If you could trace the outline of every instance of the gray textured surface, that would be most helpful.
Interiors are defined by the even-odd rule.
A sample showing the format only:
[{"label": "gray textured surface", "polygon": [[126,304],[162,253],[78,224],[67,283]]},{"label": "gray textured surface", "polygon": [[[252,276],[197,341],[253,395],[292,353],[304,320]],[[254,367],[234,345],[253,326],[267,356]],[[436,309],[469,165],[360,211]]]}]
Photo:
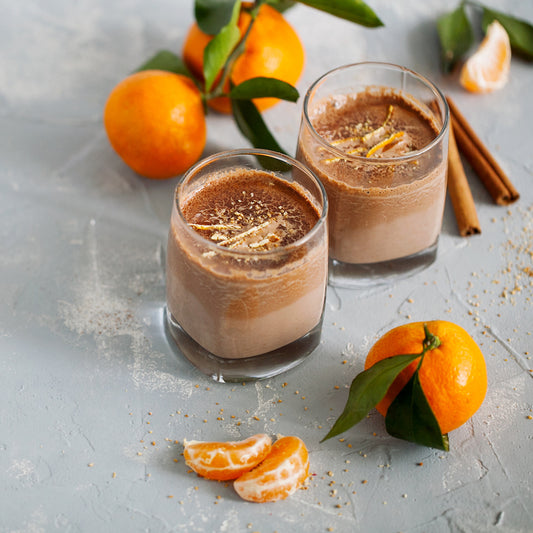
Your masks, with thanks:
[{"label": "gray textured surface", "polygon": [[[78,2],[28,0],[2,3],[0,74],[0,360],[0,532],[82,531],[261,531],[349,531],[404,532],[533,531],[532,456],[533,416],[532,367],[532,282],[523,269],[532,267],[533,211],[531,135],[533,66],[513,59],[510,83],[500,93],[475,97],[460,90],[456,78],[440,76],[434,19],[449,6],[443,1],[370,2],[386,23],[386,28],[370,31],[298,5],[289,15],[307,47],[307,63],[300,90],[329,68],[358,60],[385,60],[405,65],[426,75],[451,94],[509,174],[523,197],[509,208],[496,206],[468,169],[483,231],[481,237],[459,238],[451,206],[447,205],[438,262],[419,276],[369,294],[329,289],[323,344],[303,366],[275,379],[237,386],[212,383],[174,354],[161,331],[161,310],[164,299],[164,253],[174,180],[154,182],[139,178],[120,161],[109,146],[101,122],[102,109],[111,87],[159,48],[179,50],[192,16],[192,1],[82,0]],[[439,318],[451,320],[465,327],[482,347],[488,364],[489,390],[484,404],[472,420],[450,435],[452,451],[447,454],[394,440],[385,433],[383,419],[376,413],[338,440],[318,443],[344,405],[350,381],[361,368],[368,348],[381,333],[404,322]],[[203,480],[188,472],[180,455],[182,439],[236,439],[262,432],[300,435],[309,446],[312,477],[307,489],[280,503],[261,505],[240,501],[229,485]],[[266,118],[288,151],[294,150],[301,106],[282,104],[267,113]],[[247,145],[228,118],[209,115],[207,153]],[[533,21],[533,3],[491,0],[490,4]]]}]

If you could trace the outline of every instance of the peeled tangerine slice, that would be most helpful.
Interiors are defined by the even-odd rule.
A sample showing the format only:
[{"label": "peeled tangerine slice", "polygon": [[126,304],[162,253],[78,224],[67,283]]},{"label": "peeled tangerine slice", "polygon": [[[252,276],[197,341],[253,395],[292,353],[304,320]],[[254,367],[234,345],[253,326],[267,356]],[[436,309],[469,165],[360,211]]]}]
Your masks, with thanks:
[{"label": "peeled tangerine slice", "polygon": [[244,440],[236,442],[214,442],[190,441],[184,440],[184,456],[186,464],[202,477],[215,480],[232,480],[249,471],[261,462],[271,451],[271,438],[265,434],[258,434]]},{"label": "peeled tangerine slice", "polygon": [[309,465],[308,452],[302,440],[293,436],[279,438],[274,444],[268,456],[254,469],[244,474],[234,481],[234,487],[236,491],[243,499],[254,502],[271,502],[285,498],[296,491],[304,482],[308,476]]},{"label": "peeled tangerine slice", "polygon": [[478,92],[482,93],[501,88],[508,82],[511,57],[511,50],[509,37],[506,31],[500,23],[495,20],[488,26],[486,35],[478,49],[466,62],[462,68],[459,81],[464,88],[472,92]]}]

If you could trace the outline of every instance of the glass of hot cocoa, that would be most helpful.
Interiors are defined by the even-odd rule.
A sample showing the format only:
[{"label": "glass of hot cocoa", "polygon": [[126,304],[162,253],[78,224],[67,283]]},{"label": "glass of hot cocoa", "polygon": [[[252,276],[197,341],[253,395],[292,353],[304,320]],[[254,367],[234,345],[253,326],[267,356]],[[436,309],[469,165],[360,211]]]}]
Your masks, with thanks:
[{"label": "glass of hot cocoa", "polygon": [[177,187],[171,217],[167,251],[167,297],[166,318],[167,330],[182,354],[200,370],[221,382],[266,378],[290,369],[304,360],[319,344],[328,274],[327,200],[323,186],[310,170],[291,157],[265,150],[237,150],[216,154],[199,162],[185,174]]},{"label": "glass of hot cocoa", "polygon": [[304,103],[296,157],[315,173],[324,185],[329,200],[329,283],[336,286],[364,288],[386,283],[411,275],[430,265],[435,260],[445,204],[449,121],[449,111],[445,98],[437,87],[426,78],[404,67],[386,63],[367,62],[344,66],[330,71],[315,82],[307,92]]}]

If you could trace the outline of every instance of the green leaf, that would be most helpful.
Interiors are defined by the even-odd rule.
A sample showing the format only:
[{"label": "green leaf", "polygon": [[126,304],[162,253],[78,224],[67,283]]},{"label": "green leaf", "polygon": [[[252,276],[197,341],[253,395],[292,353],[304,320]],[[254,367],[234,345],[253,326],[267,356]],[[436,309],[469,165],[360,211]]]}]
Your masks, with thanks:
[{"label": "green leaf", "polygon": [[400,372],[412,362],[421,356],[421,354],[405,354],[386,358],[378,362],[368,369],[358,374],[352,382],[345,408],[329,432],[322,440],[323,441],[344,432],[365,418],[369,411],[381,401],[389,388]]},{"label": "green leaf", "polygon": [[222,70],[233,50],[240,40],[240,31],[237,24],[240,11],[240,0],[234,4],[233,13],[230,22],[210,41],[204,50],[204,69],[205,90],[209,92],[218,74]]},{"label": "green leaf", "polygon": [[387,432],[392,436],[422,445],[442,450],[449,451],[449,444],[447,435],[443,435],[433,412],[427,400],[419,380],[418,368],[409,381],[396,397],[389,407],[385,420]]},{"label": "green leaf", "polygon": [[246,80],[233,88],[229,94],[230,98],[242,100],[250,100],[254,98],[273,97],[293,102],[297,101],[299,97],[297,89],[288,83],[274,78],[262,77],[256,77]]},{"label": "green leaf", "polygon": [[[260,148],[267,149],[286,154],[277,142],[269,130],[257,108],[251,100],[232,100],[232,110],[234,118],[241,132],[252,144],[256,148]],[[281,162],[274,164],[273,160],[262,158],[258,158],[265,168],[272,170],[286,170],[286,165]]]},{"label": "green leaf", "polygon": [[136,71],[151,70],[161,70],[173,72],[179,74],[185,75],[192,78],[191,74],[184,63],[181,58],[172,52],[167,50],[161,50],[139,67]]},{"label": "green leaf", "polygon": [[278,152],[285,153],[273,136],[269,130],[256,106],[249,100],[232,100],[232,111],[236,122],[241,132],[252,144],[256,148],[261,148],[273,150]]},{"label": "green leaf", "polygon": [[498,20],[508,33],[512,50],[519,55],[529,60],[533,60],[533,25],[526,21],[507,15],[503,13],[486,8],[483,9],[482,26],[485,32],[488,25],[494,20]]},{"label": "green leaf", "polygon": [[195,0],[195,18],[198,25],[203,32],[210,35],[218,34],[222,28],[230,22],[233,12],[235,0]]},{"label": "green leaf", "polygon": [[437,21],[437,29],[441,45],[441,49],[443,70],[448,73],[460,58],[466,53],[471,46],[474,39],[472,27],[469,21],[465,11],[464,5],[462,3],[459,7],[453,11],[440,17]]},{"label": "green leaf", "polygon": [[361,0],[299,0],[300,3],[361,25],[368,27],[374,27],[383,26],[383,23],[369,6]]}]

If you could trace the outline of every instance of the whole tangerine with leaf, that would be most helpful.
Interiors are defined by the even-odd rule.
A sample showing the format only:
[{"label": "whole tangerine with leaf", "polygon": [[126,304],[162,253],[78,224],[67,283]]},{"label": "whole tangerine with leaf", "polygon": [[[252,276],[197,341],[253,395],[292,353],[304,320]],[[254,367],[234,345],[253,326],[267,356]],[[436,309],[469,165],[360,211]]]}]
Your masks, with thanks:
[{"label": "whole tangerine with leaf", "polygon": [[445,450],[449,450],[448,433],[461,426],[473,416],[482,404],[487,391],[487,371],[484,357],[479,347],[465,329],[451,322],[440,320],[418,322],[402,325],[387,332],[371,347],[365,362],[365,370],[353,380],[345,408],[324,440],[340,434],[359,422],[375,407],[385,417],[386,429],[393,436],[423,445]]},{"label": "whole tangerine with leaf", "polygon": [[[230,71],[220,89],[227,93],[230,91],[230,80],[233,87],[248,79],[260,77],[274,78],[295,85],[301,76],[305,61],[304,47],[297,33],[280,12],[267,4],[263,4],[254,12],[253,4],[244,4],[241,8],[237,23],[241,39],[237,45],[235,57],[231,59]],[[213,40],[214,36],[205,33],[195,21],[188,31],[183,47],[183,61],[198,80],[204,80],[204,52],[207,45]],[[231,113],[231,101],[226,95],[208,99],[208,105],[219,112]],[[280,99],[264,97],[253,101],[261,112],[278,103]],[[221,75],[217,72],[217,79]]]},{"label": "whole tangerine with leaf", "polygon": [[143,70],[127,77],[114,87],[109,96],[104,111],[104,124],[111,145],[128,166],[141,175],[153,179],[164,179],[181,174],[200,158],[206,142],[206,124],[203,104],[200,91],[190,78],[171,72],[159,70]]}]

